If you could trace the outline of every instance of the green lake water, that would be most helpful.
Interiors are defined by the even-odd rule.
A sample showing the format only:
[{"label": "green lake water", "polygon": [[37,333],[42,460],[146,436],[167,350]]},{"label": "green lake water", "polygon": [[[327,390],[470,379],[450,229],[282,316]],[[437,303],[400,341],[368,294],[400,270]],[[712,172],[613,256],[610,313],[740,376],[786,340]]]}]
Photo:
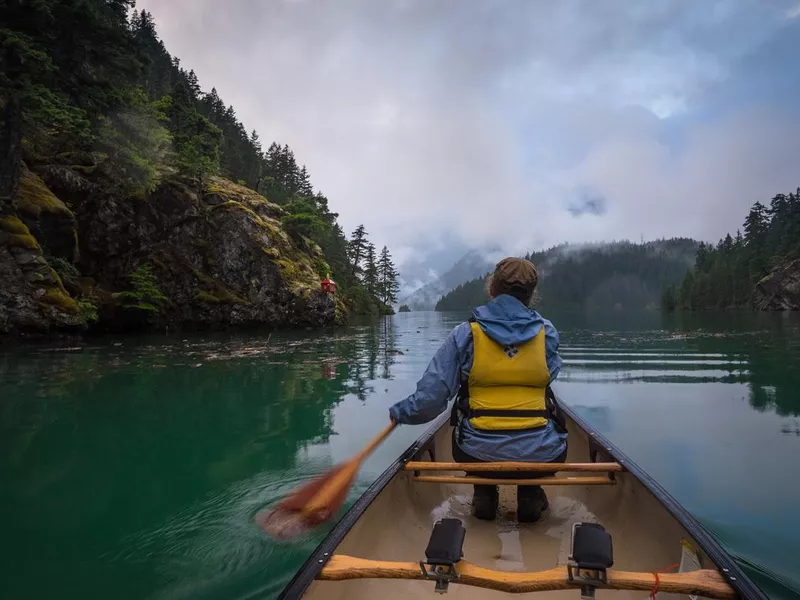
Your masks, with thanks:
[{"label": "green lake water", "polygon": [[[352,455],[388,421],[388,406],[409,393],[437,347],[465,314],[403,313],[377,322],[326,331],[105,338],[62,347],[6,346],[0,356],[0,599],[214,599],[275,597],[325,533],[324,529],[298,543],[273,543],[252,524],[254,514],[315,474]],[[565,363],[556,388],[563,400],[575,407],[664,486],[713,533],[772,598],[800,598],[800,320],[797,315],[738,314],[664,315],[655,312],[636,315],[548,315],[560,330]],[[426,426],[399,428],[366,463],[351,494],[351,502]]]}]

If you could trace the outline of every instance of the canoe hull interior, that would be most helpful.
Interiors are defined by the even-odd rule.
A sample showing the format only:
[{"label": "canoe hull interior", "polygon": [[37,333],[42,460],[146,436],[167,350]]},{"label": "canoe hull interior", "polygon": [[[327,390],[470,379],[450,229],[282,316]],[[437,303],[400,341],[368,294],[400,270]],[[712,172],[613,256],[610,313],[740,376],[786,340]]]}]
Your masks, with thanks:
[{"label": "canoe hull interior", "polygon": [[[471,515],[472,485],[415,482],[413,472],[399,471],[374,500],[336,548],[334,553],[385,561],[417,561],[422,559],[435,521],[447,517],[460,518],[465,526],[464,559],[479,566],[505,571],[539,571],[566,564],[569,555],[572,526],[577,522],[599,522],[613,536],[614,568],[629,571],[653,572],[681,562],[682,540],[690,542],[698,552],[703,568],[716,568],[684,528],[666,509],[660,501],[629,472],[614,473],[615,485],[544,486],[551,505],[541,521],[531,524],[518,524],[516,518],[516,486],[500,486],[500,511],[495,522],[480,521]],[[313,581],[303,597],[315,600],[376,599],[385,600],[410,597],[437,597],[432,581],[360,579],[345,581]],[[569,418],[569,445],[567,462],[590,462],[590,435]],[[436,461],[452,461],[451,442],[452,428],[445,422],[431,439]],[[451,598],[478,598],[509,597],[506,593],[453,583],[448,593]],[[648,592],[597,590],[598,597],[644,600]],[[579,597],[579,590],[537,592],[537,597]],[[411,460],[430,460],[430,454],[423,447]],[[602,451],[595,457],[598,462],[615,461]],[[436,475],[463,475],[463,472],[437,472]],[[661,592],[659,598],[678,597]]]}]

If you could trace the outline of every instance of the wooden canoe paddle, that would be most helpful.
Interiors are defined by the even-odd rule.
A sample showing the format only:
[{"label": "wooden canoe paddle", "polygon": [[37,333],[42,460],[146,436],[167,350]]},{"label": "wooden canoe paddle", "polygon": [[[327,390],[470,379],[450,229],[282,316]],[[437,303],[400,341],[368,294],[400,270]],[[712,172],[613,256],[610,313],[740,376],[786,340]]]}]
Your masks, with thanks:
[{"label": "wooden canoe paddle", "polygon": [[272,510],[257,514],[255,519],[258,525],[273,537],[280,539],[289,539],[294,538],[325,522],[334,516],[345,501],[348,492],[362,463],[374,450],[396,427],[396,423],[392,422],[386,427],[358,453],[354,457],[319,476],[289,495]]}]

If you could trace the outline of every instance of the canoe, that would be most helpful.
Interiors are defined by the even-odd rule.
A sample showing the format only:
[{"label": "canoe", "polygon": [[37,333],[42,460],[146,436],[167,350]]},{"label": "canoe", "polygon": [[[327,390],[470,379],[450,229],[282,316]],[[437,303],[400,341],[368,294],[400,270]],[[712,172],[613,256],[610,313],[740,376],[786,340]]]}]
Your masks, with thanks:
[{"label": "canoe", "polygon": [[[446,592],[456,598],[508,598],[515,594],[536,592],[536,597],[609,597],[644,600],[647,596],[767,600],[764,595],[712,536],[660,485],[574,411],[561,403],[569,434],[567,462],[563,464],[501,463],[471,464],[469,478],[451,455],[451,428],[447,412],[439,417],[349,508],[282,591],[280,599],[345,600],[436,597],[436,592]],[[470,514],[473,481],[486,481],[482,474],[494,471],[537,472],[535,483],[546,491],[550,506],[538,523],[516,523],[516,479],[491,479],[500,486],[500,505],[496,521],[480,521]]]}]

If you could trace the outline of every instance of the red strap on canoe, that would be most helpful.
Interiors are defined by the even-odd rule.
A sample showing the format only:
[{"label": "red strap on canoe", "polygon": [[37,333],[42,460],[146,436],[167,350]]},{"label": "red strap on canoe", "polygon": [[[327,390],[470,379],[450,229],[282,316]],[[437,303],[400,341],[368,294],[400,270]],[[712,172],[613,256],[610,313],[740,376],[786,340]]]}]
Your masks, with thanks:
[{"label": "red strap on canoe", "polygon": [[658,570],[653,573],[655,581],[650,593],[650,598],[654,600],[658,591],[660,582],[659,577],[659,573],[679,568],[681,563],[676,563],[669,566]]}]

